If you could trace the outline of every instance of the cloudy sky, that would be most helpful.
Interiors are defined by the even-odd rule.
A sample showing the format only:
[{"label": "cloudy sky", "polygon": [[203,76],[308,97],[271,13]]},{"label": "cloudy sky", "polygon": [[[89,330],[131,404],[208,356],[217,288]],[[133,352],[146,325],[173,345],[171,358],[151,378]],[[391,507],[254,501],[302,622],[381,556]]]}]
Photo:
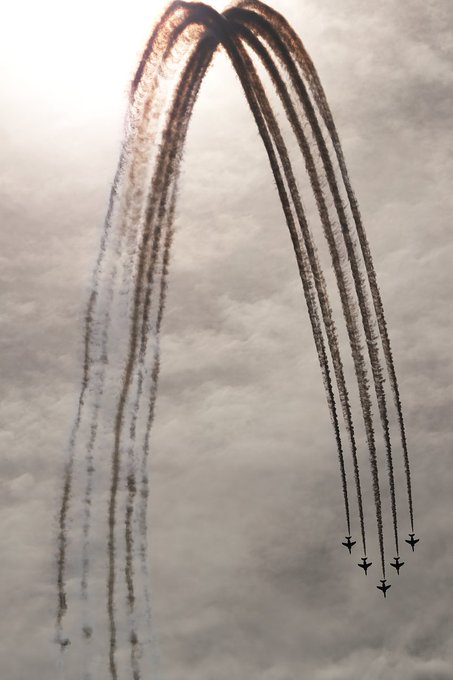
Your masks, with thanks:
[{"label": "cloudy sky", "polygon": [[[376,590],[377,570],[366,578],[340,545],[345,531],[337,460],[314,347],[291,246],[264,152],[232,70],[220,58],[206,79],[192,120],[184,162],[162,346],[162,370],[151,464],[150,544],[154,614],[162,677],[166,680],[389,680],[453,680],[452,418],[452,248],[451,231],[453,165],[450,134],[453,84],[453,16],[449,1],[275,0],[269,4],[283,13],[301,36],[318,69],[335,118],[372,247],[389,326],[404,405],[411,453],[417,531],[421,539],[414,557],[404,550],[406,565],[385,602]],[[77,397],[82,354],[82,320],[106,205],[120,145],[128,84],[142,47],[162,3],[136,0],[127,3],[81,2],[70,5],[47,1],[10,7],[0,30],[2,119],[1,186],[2,372],[0,505],[1,564],[0,676],[9,680],[59,678],[52,641],[55,606],[55,521],[61,484],[63,454]]]}]

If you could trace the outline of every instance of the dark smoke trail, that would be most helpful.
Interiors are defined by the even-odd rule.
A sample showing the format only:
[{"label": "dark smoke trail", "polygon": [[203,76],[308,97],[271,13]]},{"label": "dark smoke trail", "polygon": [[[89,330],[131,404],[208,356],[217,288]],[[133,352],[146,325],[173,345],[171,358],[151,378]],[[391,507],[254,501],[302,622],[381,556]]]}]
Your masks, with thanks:
[{"label": "dark smoke trail", "polygon": [[[162,185],[163,170],[167,162],[171,164],[170,177],[174,172],[174,163],[179,161],[174,152],[168,153],[168,146],[172,136],[176,131],[173,127],[175,121],[171,120],[165,131],[163,141],[156,165],[156,169],[149,196],[150,198],[146,211],[145,228],[138,254],[138,264],[131,322],[128,355],[115,421],[115,427],[114,448],[112,454],[112,474],[108,518],[109,529],[108,546],[108,574],[107,593],[110,634],[110,670],[113,680],[117,679],[117,671],[115,659],[116,645],[116,625],[114,611],[115,570],[115,538],[116,502],[119,478],[121,437],[126,403],[138,352],[138,342],[140,333],[139,324],[139,316],[142,305],[142,300],[146,268],[148,245],[151,241],[151,256],[149,268],[148,288],[152,287],[154,267],[160,251],[163,213],[159,212],[154,228],[151,230],[156,210],[156,198],[162,190],[163,194],[168,190],[168,186]],[[175,96],[175,102],[178,102],[178,91]]]},{"label": "dark smoke trail", "polygon": [[[372,429],[372,425],[371,418],[368,418],[366,422],[367,422],[368,428],[368,432],[370,429],[370,425]],[[362,383],[362,397],[363,395],[363,389],[364,385],[366,388],[366,384],[363,380]],[[315,338],[319,337],[319,330],[317,333],[315,330],[314,336],[315,334]],[[374,443],[374,439],[370,438],[370,434],[369,436],[369,440],[373,445]],[[286,167],[286,174],[288,178],[288,170]],[[204,22],[203,21],[203,17],[201,17],[200,23]],[[202,7],[201,12],[201,13],[205,12],[205,11]],[[290,209],[288,205],[288,208],[287,213],[289,212],[290,214]],[[195,20],[192,14],[191,19],[191,20]],[[294,196],[294,188],[293,187],[292,192]],[[197,8],[200,8],[200,5],[197,5]],[[375,482],[375,492],[376,490],[376,484]],[[379,493],[379,490],[377,486],[377,490]],[[249,99],[249,104],[250,102],[250,97]],[[300,199],[299,201],[299,206],[300,204]],[[382,522],[381,525],[379,526],[382,526]],[[377,473],[377,468],[376,471]]]},{"label": "dark smoke trail", "polygon": [[[121,230],[114,248],[116,259],[120,258],[126,234],[131,240],[131,233],[135,230],[140,218],[140,206],[143,196],[140,180],[146,170],[143,166],[148,162],[141,149],[150,118],[150,106],[140,102],[131,107],[130,119],[134,119],[134,133],[127,149],[131,161],[126,169],[125,153],[120,163],[125,188],[121,213],[118,219]],[[88,546],[91,520],[92,488],[92,478],[94,470],[93,451],[97,435],[98,424],[97,419],[99,413],[107,361],[108,330],[110,325],[110,310],[113,299],[113,287],[117,274],[117,265],[115,264],[107,278],[107,295],[106,310],[100,326],[103,328],[101,343],[100,360],[101,367],[97,379],[96,395],[94,399],[90,429],[90,435],[86,455],[86,481],[84,504],[85,505],[83,531],[84,542],[83,546],[81,592],[83,601],[88,601],[88,590],[89,568]],[[86,357],[85,366],[88,370],[93,361],[90,355],[90,348],[92,344],[94,312],[92,312],[90,325],[87,325],[86,340]],[[84,640],[91,639],[91,626],[83,625]],[[101,272],[102,261],[95,273],[95,288],[99,285],[98,282]],[[133,256],[129,254],[126,261],[125,274],[130,278],[132,268],[126,264]],[[157,87],[157,83],[149,83],[148,87],[150,97]],[[90,382],[90,377],[87,370],[84,376],[84,387],[87,388]],[[97,296],[90,298],[90,306],[94,309]],[[111,229],[111,213],[107,218],[108,229]],[[115,181],[113,188],[117,191],[119,181]],[[105,246],[102,251],[105,257]]]},{"label": "dark smoke trail", "polygon": [[[237,71],[260,133],[267,151],[291,236],[305,292],[325,385],[338,450],[348,531],[350,533],[349,505],[342,447],[328,362],[322,334],[321,324],[316,309],[315,295],[313,289],[313,280],[310,269],[315,267],[316,257],[308,231],[308,227],[292,171],[288,155],[276,121],[254,68],[246,53],[240,46],[235,44],[236,55],[232,50],[230,56]],[[298,221],[303,230],[304,241],[308,254],[302,252],[287,194],[272,143],[275,145],[290,190],[291,198],[294,202]],[[320,272],[316,269],[314,279],[316,284],[316,277]]]},{"label": "dark smoke trail", "polygon": [[410,467],[406,433],[399,387],[396,374],[390,340],[381,297],[367,236],[363,226],[362,220],[357,200],[350,181],[342,149],[336,127],[321,84],[314,65],[310,62],[313,80],[316,88],[316,95],[319,100],[318,104],[326,126],[331,136],[357,231],[371,291],[391,387],[398,418],[404,459],[408,501],[411,526],[411,530],[414,531],[414,517]]},{"label": "dark smoke trail", "polygon": [[[413,523],[412,496],[406,438],[399,392],[382,304],[368,242],[362,224],[357,202],[351,186],[338,136],[329,107],[315,68],[300,39],[282,16],[257,0],[248,1],[240,3],[241,7],[250,7],[262,13],[258,15],[262,21],[262,15],[268,18],[267,27],[282,53],[287,53],[285,43],[280,36],[284,36],[287,43],[292,45],[294,57],[305,76],[332,140],[355,223],[364,260],[383,346],[384,354],[398,416],[405,462],[410,515]],[[392,458],[384,395],[382,387],[383,378],[377,365],[379,361],[373,360],[375,383],[387,452],[387,459],[392,500],[392,511],[394,523],[395,541],[398,551],[397,523]],[[340,219],[343,224],[347,224],[338,190],[334,200],[338,206]],[[376,345],[371,329],[365,328],[370,349],[377,355]],[[331,163],[320,130],[316,135],[325,149],[321,149],[324,162]],[[304,84],[296,71],[298,82],[296,88],[299,93],[304,93],[309,103]],[[356,272],[357,291],[360,296],[363,289],[363,283]],[[347,239],[349,236],[349,229],[345,225],[343,229]],[[333,176],[333,191],[335,191],[335,180]],[[351,265],[356,260],[351,257]],[[307,118],[311,112],[307,109]],[[290,61],[284,57],[285,62]],[[314,124],[318,125],[315,118]]]},{"label": "dark smoke trail", "polygon": [[[62,620],[67,608],[67,598],[65,584],[67,541],[67,519],[71,498],[75,450],[77,437],[81,422],[86,393],[90,382],[92,360],[93,326],[99,295],[99,290],[104,263],[112,230],[114,217],[119,201],[128,162],[132,155],[133,160],[137,157],[132,146],[134,141],[135,127],[139,114],[139,107],[131,108],[128,112],[125,125],[125,137],[122,143],[117,169],[113,181],[99,249],[98,257],[94,268],[92,286],[84,318],[84,354],[81,385],[76,415],[71,432],[68,449],[68,460],[65,467],[64,476],[63,492],[58,521],[59,528],[58,532],[57,579],[58,598],[57,607],[57,641],[62,640]],[[95,405],[90,429],[97,428],[95,422],[97,410]],[[126,181],[126,188],[134,187],[132,174]],[[105,336],[109,322],[109,318],[104,323],[104,334]],[[150,40],[150,45],[155,39],[154,33]],[[126,193],[126,208],[128,202]]]},{"label": "dark smoke trail", "polygon": [[[358,333],[355,329],[355,321],[354,316],[350,311],[350,304],[348,300],[348,293],[341,270],[336,264],[335,245],[331,235],[327,233],[328,240],[337,277],[337,282],[340,291],[356,368],[364,418],[368,441],[373,477],[373,486],[374,490],[380,547],[382,570],[385,575],[385,568],[382,523],[382,516],[378,474],[373,426],[364,359],[361,351]],[[290,177],[290,168],[289,161],[283,162],[286,176],[288,180],[293,199],[297,196],[297,191]],[[256,116],[250,103],[250,99],[246,90],[246,95],[256,120]],[[247,69],[252,70],[253,66],[248,60]],[[272,135],[277,133],[278,128],[272,127]],[[281,158],[283,149],[277,144]],[[232,61],[234,61],[230,51],[226,48]],[[300,201],[296,201],[296,211]],[[252,86],[257,87],[256,79]],[[241,73],[237,71],[241,81]],[[357,278],[354,279],[357,288]],[[246,53],[244,59],[248,59]]]},{"label": "dark smoke trail", "polygon": [[[240,46],[235,46],[231,52],[222,39],[240,78],[251,109],[266,147],[285,213],[302,279],[305,290],[308,307],[319,358],[322,370],[338,447],[348,529],[350,527],[348,498],[342,448],[330,375],[319,319],[316,310],[309,267],[306,261],[306,256],[302,255],[293,217],[289,202],[272,144],[266,125],[269,125],[271,135],[277,148],[291,192],[292,198],[296,203],[296,210],[300,224],[308,228],[286,150],[279,129],[253,67],[247,56]],[[240,71],[239,60],[247,60],[246,69],[250,75],[252,71],[255,77],[249,86],[247,75]],[[261,111],[264,107],[266,113],[267,123],[262,119]],[[237,48],[238,58],[233,56]],[[256,103],[253,101],[256,95]]]},{"label": "dark smoke trail", "polygon": [[[168,270],[173,231],[169,225],[164,248],[164,255],[156,329],[156,342],[151,377],[151,388],[149,397],[146,429],[143,446],[143,453],[140,470],[141,474],[140,484],[139,515],[139,533],[140,537],[139,554],[142,576],[144,583],[144,594],[148,628],[151,624],[151,608],[148,584],[148,565],[147,512],[149,493],[149,486],[147,470],[147,465],[149,454],[150,434],[154,419],[158,383],[160,368],[160,360],[159,335],[166,299]],[[171,226],[175,203],[174,199],[170,208],[169,224]]]},{"label": "dark smoke trail", "polygon": [[[161,278],[158,313],[155,334],[158,338],[164,308],[166,285],[172,230],[171,226],[173,221],[178,169],[168,162],[168,158],[174,158],[179,166],[189,120],[202,80],[215,46],[214,45],[207,50],[196,50],[181,76],[179,86],[175,89],[178,93],[173,111],[169,116],[168,126],[173,126],[177,132],[172,132],[167,143],[163,146],[167,157],[162,156],[162,166],[157,164],[156,177],[162,185],[154,188],[153,195],[159,199],[157,220],[166,220],[164,231],[167,235],[164,246],[163,271]],[[156,262],[154,258],[148,266],[146,278],[146,294],[144,303],[138,364],[140,369],[130,431],[132,446],[135,440],[135,426],[143,385],[143,369],[149,332],[149,316],[153,286],[152,286]],[[134,593],[132,564],[133,554],[133,543],[131,527],[136,486],[135,473],[132,471],[128,478],[129,495],[126,518],[126,565],[125,570],[128,593],[129,606],[133,609],[135,600]],[[158,368],[152,367],[152,394],[156,392]],[[168,193],[170,193],[168,216],[164,217]],[[141,521],[140,526],[146,533],[146,528]],[[163,169],[165,162],[167,162],[167,170]]]},{"label": "dark smoke trail", "polygon": [[[349,433],[355,452],[355,444],[349,405],[349,400],[345,385],[341,358],[339,354],[335,327],[333,321],[325,287],[324,279],[318,263],[307,225],[303,221],[300,199],[295,191],[295,181],[289,168],[289,161],[286,153],[286,174],[291,173],[291,181],[293,197],[296,202],[298,218],[301,225],[309,254],[311,267],[313,272],[324,321],[327,331],[330,349],[333,359],[337,382],[341,396],[342,406],[347,425],[350,429]],[[258,48],[257,51],[264,60],[274,82],[279,79],[278,86],[283,84],[274,70],[272,70],[264,52]],[[319,184],[312,165],[309,169],[310,178],[317,194],[317,200],[321,201]],[[258,46],[248,33],[246,42],[252,42],[255,50]],[[361,517],[362,530],[362,539],[365,546],[363,520],[363,513]],[[308,167],[309,158],[306,158]],[[278,94],[282,94],[281,88]],[[289,104],[285,100],[283,104]],[[244,35],[241,28],[240,33]]]},{"label": "dark smoke trail", "polygon": [[[327,292],[325,281],[316,253],[308,225],[302,225],[303,235],[307,245],[311,268],[316,286],[334,368],[344,420],[350,443],[353,460],[355,480],[363,549],[366,555],[366,544],[361,487],[353,422],[348,391],[346,386],[342,358],[339,350],[337,333]],[[247,42],[262,61],[272,80],[278,94],[282,102],[306,163],[306,167],[317,203],[319,212],[324,229],[333,233],[334,227],[331,223],[321,182],[317,172],[309,145],[285,84],[276,66],[269,53],[261,42],[243,25],[235,22],[235,28],[241,38]],[[233,8],[225,13],[234,21],[235,16],[241,17],[245,13]],[[341,256],[336,255],[339,261]]]},{"label": "dark smoke trail", "polygon": [[[365,299],[362,290],[362,282],[349,236],[347,224],[333,171],[317,120],[306,94],[305,86],[295,71],[291,56],[272,25],[256,13],[233,9],[230,13],[237,13],[251,25],[261,36],[263,32],[267,40],[278,54],[286,69],[301,100],[305,114],[312,127],[339,217],[350,261],[369,350],[373,374],[387,449],[389,468],[390,486],[393,491],[392,502],[394,499],[393,470],[391,463],[391,454],[385,403],[379,361],[375,346]],[[355,363],[362,403],[367,402],[364,411],[365,426],[367,430],[372,423],[368,389],[361,378],[367,376],[362,351],[357,351],[360,346],[359,336],[355,324],[355,314],[351,312],[351,301],[333,236],[327,214],[323,215],[325,208],[321,205],[314,189],[321,218],[331,254],[346,321]],[[383,546],[381,510],[376,454],[373,434],[369,431],[368,440],[373,477],[381,552],[381,561],[383,562]],[[303,144],[303,133],[297,116],[292,116],[291,122],[303,154],[307,158],[309,147]],[[394,503],[392,503],[396,544],[397,546],[396,513]]]},{"label": "dark smoke trail", "polygon": [[[128,321],[127,345],[115,413],[107,523],[107,610],[109,637],[109,669],[112,680],[118,680],[116,611],[118,504],[124,507],[124,573],[129,621],[130,670],[134,680],[140,680],[144,634],[141,628],[136,559],[140,562],[145,615],[150,626],[151,612],[147,568],[148,463],[160,368],[160,333],[164,313],[178,181],[188,127],[204,76],[219,45],[223,46],[237,74],[267,154],[296,257],[336,443],[348,534],[351,523],[347,480],[338,408],[341,412],[351,451],[363,548],[366,555],[366,538],[361,484],[353,415],[337,328],[316,244],[307,220],[291,160],[275,114],[250,54],[260,59],[280,99],[302,155],[333,266],[354,367],[369,453],[382,569],[385,578],[383,527],[375,434],[368,374],[370,365],[385,445],[395,543],[398,554],[398,524],[391,441],[381,356],[383,352],[398,417],[404,457],[410,518],[413,527],[412,495],[406,437],[399,392],[381,298],[356,199],[352,190],[336,130],[317,74],[299,39],[281,16],[256,0],[242,2],[222,15],[202,3],[173,2],[159,20],[146,47],[131,86],[129,123],[111,193],[84,323],[84,357],[79,401],[70,438],[58,522],[57,591],[57,637],[63,650],[67,644],[62,635],[62,621],[67,608],[66,578],[68,542],[68,521],[81,428],[88,426],[85,456],[85,494],[83,498],[82,602],[88,602],[90,531],[92,520],[94,453],[101,449],[97,442],[111,346],[116,321],[114,302],[127,306]],[[89,420],[85,423],[84,413],[90,396]],[[82,627],[86,638],[91,638],[91,627]],[[376,317],[383,350],[373,324]]]},{"label": "dark smoke trail", "polygon": [[[369,398],[367,392],[367,384],[366,371],[358,339],[358,335],[354,330],[354,318],[349,309],[349,305],[344,304],[344,310],[349,334],[358,376],[359,388],[370,450],[375,455],[374,433],[371,414]],[[300,223],[302,223],[300,200],[297,192],[288,157],[283,144],[278,143],[279,154],[284,157],[283,163],[286,175],[289,179],[289,183],[292,188],[293,199],[296,203],[296,210]],[[373,477],[376,505],[378,528],[380,532],[380,545],[382,569],[385,576],[385,566],[382,533],[382,517],[377,469],[376,465]],[[278,135],[278,127],[273,117],[269,106],[265,104],[265,96],[260,96],[259,103],[263,108],[267,107],[266,117],[271,119],[270,126],[274,140]],[[243,51],[240,56],[246,61],[246,72],[251,73],[253,68]],[[344,296],[343,300],[347,300],[345,287],[341,289],[342,280],[338,281],[340,292]],[[260,90],[262,88],[253,80],[253,88]]]},{"label": "dark smoke trail", "polygon": [[[314,112],[312,108],[302,80],[298,77],[298,91],[305,94],[305,101],[310,104],[305,106],[307,117],[312,120],[316,138],[332,191],[345,238],[357,293],[368,345],[380,415],[383,428],[386,447],[395,541],[397,553],[399,554],[397,517],[392,456],[385,394],[383,388],[384,381],[376,344],[377,340],[371,327],[371,316],[366,299],[367,295],[364,288],[364,282],[360,273],[355,255],[355,246],[350,239],[348,221],[346,217],[328,152]],[[294,33],[295,40],[303,58],[305,55],[310,64],[310,72],[314,80],[320,85],[315,69],[304,49],[302,43]],[[333,126],[333,122],[323,91],[323,109],[320,113],[325,117],[328,113]],[[285,45],[277,34],[276,39],[282,52],[286,50]],[[368,246],[368,259],[374,274],[370,251]],[[385,321],[381,302],[381,316],[385,325]],[[379,296],[379,291],[376,286],[374,293]],[[342,164],[345,171],[346,167],[343,158]],[[285,22],[289,30],[293,30]],[[365,256],[365,266],[368,267]],[[395,377],[396,390],[398,388]],[[373,296],[373,286],[371,285],[372,294]],[[375,273],[373,279],[376,283]],[[299,59],[300,64],[304,59]],[[285,21],[281,16],[281,22]],[[299,51],[295,50],[297,56]],[[384,343],[384,354],[386,348]]]},{"label": "dark smoke trail", "polygon": [[[243,61],[251,83],[250,87],[254,92],[259,106],[280,159],[302,233],[308,262],[302,263],[300,252],[296,252],[296,257],[305,277],[310,276],[314,282],[318,297],[333,361],[334,369],[342,392],[342,369],[338,361],[339,355],[337,351],[336,331],[331,314],[324,278],[320,269],[315,249],[305,216],[286,148],[277,123],[264,92],[259,82],[257,74],[245,51],[238,47],[238,51]],[[335,404],[325,348],[320,351],[323,371],[325,376],[328,399],[337,445],[346,515],[348,535],[350,533],[350,518],[347,485],[343,453]],[[317,337],[322,337],[321,323],[318,317],[314,322],[316,329],[315,333]],[[275,166],[273,169],[275,179]],[[312,307],[316,304],[313,300]],[[315,293],[311,292],[313,298]]]},{"label": "dark smoke trail", "polygon": [[[147,564],[147,532],[146,519],[149,491],[147,469],[147,462],[149,454],[149,444],[150,432],[153,424],[159,371],[160,367],[159,354],[159,348],[157,344],[154,354],[146,431],[144,439],[141,469],[141,488],[139,513],[140,537],[140,556],[143,578],[146,584],[148,579]],[[181,100],[188,95],[190,100],[184,103],[175,120],[178,135],[174,139],[174,143],[179,149],[177,156],[181,154],[192,110],[202,81],[210,60],[212,56],[194,53],[191,64],[186,68],[186,75],[181,78],[182,93]],[[161,288],[156,327],[156,340],[158,341],[164,308],[167,284],[166,279],[168,269],[172,236],[171,223],[172,225],[176,198],[176,178],[169,175],[164,178],[164,183],[173,183],[173,187],[170,202],[166,242],[164,247],[163,272],[161,280]],[[148,619],[150,621],[149,591],[145,585],[145,599],[147,603]],[[182,114],[183,120],[180,120]]]},{"label": "dark smoke trail", "polygon": [[[150,77],[146,78],[146,85],[145,102],[139,102],[143,111],[136,136],[132,167],[127,182],[127,191],[125,201],[125,213],[123,230],[131,241],[131,232],[136,238],[137,226],[141,220],[141,207],[143,203],[144,196],[142,184],[147,162],[147,153],[150,143],[148,127],[151,113],[150,112],[153,96],[159,83],[159,78],[154,75],[150,84]],[[141,351],[136,402],[132,408],[132,420],[130,426],[131,445],[128,452],[131,468],[127,478],[128,495],[125,521],[126,565],[125,570],[129,604],[133,609],[134,595],[132,565],[132,551],[133,547],[132,526],[132,519],[134,500],[136,491],[135,478],[133,467],[133,452],[135,437],[135,426],[137,417],[143,377],[143,362],[144,358]],[[159,29],[163,23],[162,19],[153,33],[150,43],[155,46],[159,41]],[[136,108],[140,97],[137,93],[131,101],[132,108]],[[129,280],[133,274],[130,266],[125,269],[125,275]],[[142,335],[146,335],[146,323],[144,323]],[[129,260],[133,259],[135,253],[131,252],[129,256]],[[161,54],[158,58],[162,61]]]}]

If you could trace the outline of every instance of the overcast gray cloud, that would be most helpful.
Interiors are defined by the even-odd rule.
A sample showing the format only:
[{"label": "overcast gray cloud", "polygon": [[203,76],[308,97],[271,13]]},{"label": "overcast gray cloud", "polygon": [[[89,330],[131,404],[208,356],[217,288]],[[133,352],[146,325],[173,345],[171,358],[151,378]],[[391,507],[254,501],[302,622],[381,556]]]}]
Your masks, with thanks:
[{"label": "overcast gray cloud", "polygon": [[[411,450],[417,527],[421,540],[414,556],[404,551],[405,566],[385,602],[374,587],[377,573],[364,577],[340,546],[344,522],[336,455],[314,347],[292,250],[265,154],[231,68],[220,58],[208,74],[191,125],[184,163],[162,345],[162,370],[151,461],[150,539],[153,601],[162,677],[168,680],[296,680],[453,680],[453,558],[451,520],[452,379],[452,159],[450,129],[453,69],[453,17],[449,2],[276,1],[269,3],[284,14],[299,32],[316,64],[335,117],[373,251],[397,365]],[[91,24],[85,4],[64,11],[48,3],[34,21],[49,22],[53,14],[56,29],[42,48],[20,16],[11,17],[17,43],[5,34],[2,76],[2,327],[2,371],[0,507],[2,619],[0,625],[0,676],[11,680],[59,678],[53,634],[55,602],[55,523],[64,451],[80,380],[82,317],[121,136],[127,83],[156,10],[141,2],[112,10],[111,24],[95,6]],[[57,59],[50,48],[66,49]]]}]

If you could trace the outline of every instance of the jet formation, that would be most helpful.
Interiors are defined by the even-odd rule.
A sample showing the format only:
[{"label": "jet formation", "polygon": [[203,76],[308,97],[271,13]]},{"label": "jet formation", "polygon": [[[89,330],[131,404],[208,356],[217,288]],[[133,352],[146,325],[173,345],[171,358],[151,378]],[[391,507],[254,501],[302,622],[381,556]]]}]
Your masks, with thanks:
[{"label": "jet formation", "polygon": [[[361,558],[361,563],[358,563],[358,566],[363,569],[365,574],[367,574],[368,570],[372,565],[372,562],[368,562],[368,558],[366,556]],[[402,562],[400,557],[396,556],[390,564],[396,570],[398,575],[402,566],[406,563]],[[345,536],[345,541],[341,544],[348,548],[350,555],[356,542],[352,540],[352,536]],[[380,581],[381,585],[375,586],[380,590],[381,590],[385,599],[387,590],[391,587],[391,584],[386,584],[386,579],[381,579]],[[409,538],[404,541],[409,544],[414,552],[415,545],[419,542],[414,533],[410,533]]]}]

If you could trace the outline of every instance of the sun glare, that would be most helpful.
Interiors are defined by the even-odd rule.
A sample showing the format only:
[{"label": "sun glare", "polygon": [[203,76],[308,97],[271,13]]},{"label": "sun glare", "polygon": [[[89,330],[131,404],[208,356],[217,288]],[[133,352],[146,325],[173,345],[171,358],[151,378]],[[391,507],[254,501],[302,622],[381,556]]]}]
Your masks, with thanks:
[{"label": "sun glare", "polygon": [[[96,105],[96,99],[118,83],[128,83],[135,69],[143,48],[156,21],[169,4],[169,0],[135,0],[133,4],[125,3],[112,3],[105,0],[98,0],[94,3],[84,0],[70,6],[51,0],[45,0],[38,5],[29,7],[27,22],[23,22],[20,7],[12,5],[9,12],[10,32],[4,36],[9,55],[11,80],[27,83],[28,92],[48,102],[57,102],[64,107],[69,104],[77,109]],[[219,11],[223,11],[229,3],[224,0],[212,0],[207,3]],[[14,38],[18,34],[22,37],[19,42]]]}]

